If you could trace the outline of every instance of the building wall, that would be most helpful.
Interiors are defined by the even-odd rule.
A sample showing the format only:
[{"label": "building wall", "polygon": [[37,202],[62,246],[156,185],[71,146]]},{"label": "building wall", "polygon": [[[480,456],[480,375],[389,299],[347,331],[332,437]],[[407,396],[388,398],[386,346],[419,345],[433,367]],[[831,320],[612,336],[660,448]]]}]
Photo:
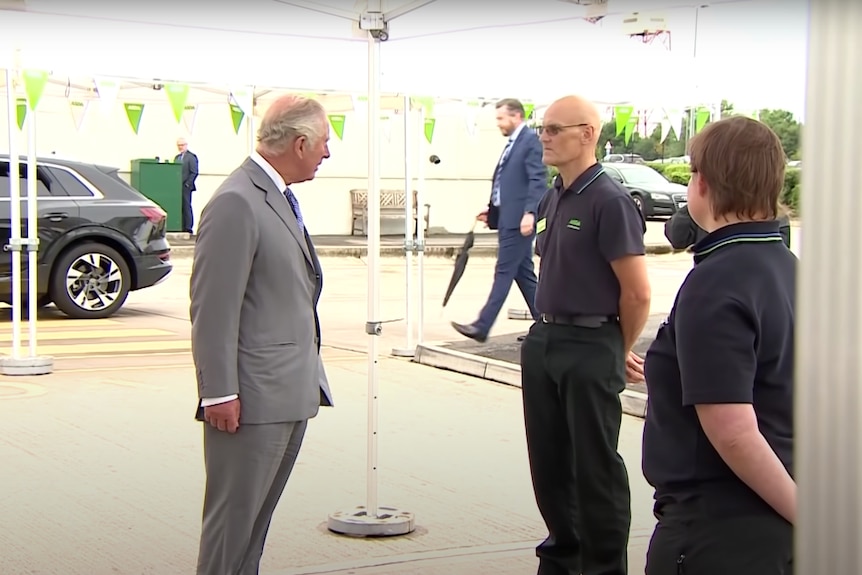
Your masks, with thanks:
[{"label": "building wall", "polygon": [[[176,154],[175,141],[178,136],[188,137],[192,151],[199,156],[201,172],[193,202],[197,217],[219,184],[247,155],[250,141],[247,118],[236,135],[226,100],[200,102],[191,135],[182,122],[177,124],[166,99],[146,101],[138,135],[132,130],[121,100],[107,111],[102,111],[98,99],[89,103],[81,127],[77,128],[67,99],[53,97],[43,99],[36,113],[37,152],[41,157],[50,155],[119,167],[128,176],[130,161],[135,158],[171,158]],[[463,232],[470,228],[474,216],[487,202],[493,169],[505,142],[495,125],[493,105],[475,112],[476,130],[470,134],[466,104],[454,103],[436,106],[433,112],[436,122],[432,143],[427,144],[416,117],[411,136],[414,188],[420,156],[425,170],[425,202],[431,205],[430,225],[433,231]],[[330,142],[331,158],[323,163],[315,180],[294,187],[309,228],[317,235],[350,234],[351,212],[349,189],[367,188],[367,114],[363,110],[342,112],[346,115],[343,141],[333,134]],[[404,126],[402,113],[389,112],[391,119],[383,132],[381,148],[382,188],[404,189]],[[399,233],[403,231],[403,220],[394,219],[383,223],[382,233]],[[1,150],[8,151],[6,116],[4,112],[0,117]],[[19,153],[26,152],[26,125],[18,140]],[[436,166],[427,161],[432,153],[443,160]]]}]

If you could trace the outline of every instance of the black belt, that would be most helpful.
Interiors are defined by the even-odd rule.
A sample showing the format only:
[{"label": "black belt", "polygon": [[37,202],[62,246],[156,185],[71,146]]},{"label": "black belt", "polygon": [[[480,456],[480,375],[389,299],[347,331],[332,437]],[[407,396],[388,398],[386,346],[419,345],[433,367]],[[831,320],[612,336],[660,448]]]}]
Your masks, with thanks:
[{"label": "black belt", "polygon": [[614,322],[618,321],[617,316],[603,315],[555,315],[542,313],[539,317],[540,323],[570,326],[594,328],[610,322]]}]

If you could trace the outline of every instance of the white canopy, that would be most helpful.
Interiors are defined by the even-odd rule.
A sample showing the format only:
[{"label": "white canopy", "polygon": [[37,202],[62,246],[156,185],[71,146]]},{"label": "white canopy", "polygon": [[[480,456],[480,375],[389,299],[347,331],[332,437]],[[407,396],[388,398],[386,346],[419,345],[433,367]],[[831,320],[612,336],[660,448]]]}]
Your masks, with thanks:
[{"label": "white canopy", "polygon": [[[28,0],[26,12],[4,12],[0,24],[0,66],[14,47],[21,48],[22,67],[49,69],[57,76],[99,75],[140,79],[156,79],[226,85],[249,85],[362,94],[367,90],[367,58],[364,35],[348,20],[271,0],[247,0],[240,6],[221,5],[208,11],[194,5],[162,2],[107,4],[91,7],[61,0]],[[693,84],[678,72],[693,69],[690,58],[681,58],[666,51],[638,43],[612,27],[592,24],[583,19],[590,8],[575,1],[536,0],[528,5],[514,2],[485,7],[436,0],[390,22],[390,38],[381,47],[381,88],[384,93],[463,99],[513,97],[544,103],[566,93],[578,93],[601,103],[631,103],[641,107],[680,106],[718,101],[712,94],[694,94]],[[660,5],[677,5],[677,1],[611,0],[609,11],[620,12]],[[332,0],[314,4],[355,12],[352,1]]]}]

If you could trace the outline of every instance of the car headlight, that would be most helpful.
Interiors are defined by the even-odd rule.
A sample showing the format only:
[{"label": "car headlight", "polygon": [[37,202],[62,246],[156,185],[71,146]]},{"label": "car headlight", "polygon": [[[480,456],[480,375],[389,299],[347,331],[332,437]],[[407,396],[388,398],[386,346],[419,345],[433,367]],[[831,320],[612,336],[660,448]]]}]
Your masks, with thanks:
[{"label": "car headlight", "polygon": [[650,193],[651,197],[655,199],[666,200],[670,201],[672,199],[670,195],[669,194],[661,193]]}]

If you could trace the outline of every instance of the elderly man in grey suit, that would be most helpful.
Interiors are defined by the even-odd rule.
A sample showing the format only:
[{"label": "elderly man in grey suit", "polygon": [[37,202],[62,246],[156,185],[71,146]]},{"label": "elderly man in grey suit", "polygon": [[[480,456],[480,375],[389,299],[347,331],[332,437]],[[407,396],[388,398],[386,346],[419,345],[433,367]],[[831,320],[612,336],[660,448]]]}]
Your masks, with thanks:
[{"label": "elderly man in grey suit", "polygon": [[260,123],[257,151],[225,180],[202,211],[191,277],[192,348],[200,400],[196,418],[205,422],[203,440],[206,481],[197,575],[257,575],[270,521],[297,457],[308,420],[316,415],[320,405],[333,405],[320,354],[320,327],[316,307],[322,287],[321,269],[295,197],[288,185],[313,179],[322,160],[328,157],[329,128],[324,108],[314,100],[289,95],[274,102]]}]

